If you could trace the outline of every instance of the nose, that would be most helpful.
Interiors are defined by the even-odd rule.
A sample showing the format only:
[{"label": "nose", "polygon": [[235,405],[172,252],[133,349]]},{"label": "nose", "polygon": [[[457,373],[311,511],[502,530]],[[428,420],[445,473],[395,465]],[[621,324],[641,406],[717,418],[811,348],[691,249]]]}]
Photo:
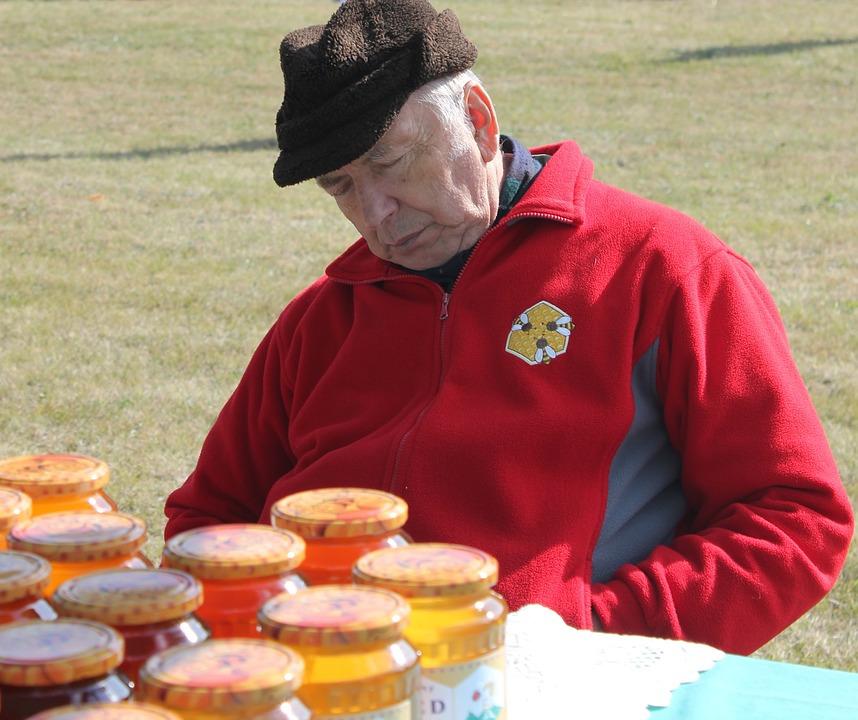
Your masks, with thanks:
[{"label": "nose", "polygon": [[357,194],[364,222],[372,231],[377,231],[387,218],[391,217],[398,208],[398,202],[382,183],[371,181],[356,184]]}]

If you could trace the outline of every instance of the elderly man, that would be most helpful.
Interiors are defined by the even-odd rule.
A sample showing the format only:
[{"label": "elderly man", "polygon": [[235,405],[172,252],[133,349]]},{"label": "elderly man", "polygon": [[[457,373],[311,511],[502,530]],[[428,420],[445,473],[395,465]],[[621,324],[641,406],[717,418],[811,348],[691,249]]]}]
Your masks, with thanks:
[{"label": "elderly man", "polygon": [[326,23],[287,34],[280,48],[286,95],[276,120],[280,150],[273,177],[281,187],[314,178],[362,236],[291,302],[262,342],[203,446],[197,468],[167,501],[167,535],[214,522],[268,522],[271,503],[292,492],[323,486],[354,485],[384,489],[405,498],[411,510],[407,529],[415,540],[463,543],[489,551],[501,562],[498,588],[514,609],[532,601],[553,608],[574,626],[697,640],[742,654],[756,649],[805,612],[830,589],[840,571],[852,533],[852,512],[817,416],[793,362],[777,310],[752,268],[706,229],[677,212],[594,180],[592,163],[572,141],[530,150],[501,133],[491,97],[470,70],[477,55],[451,11],[437,12],[424,0],[347,0]]}]

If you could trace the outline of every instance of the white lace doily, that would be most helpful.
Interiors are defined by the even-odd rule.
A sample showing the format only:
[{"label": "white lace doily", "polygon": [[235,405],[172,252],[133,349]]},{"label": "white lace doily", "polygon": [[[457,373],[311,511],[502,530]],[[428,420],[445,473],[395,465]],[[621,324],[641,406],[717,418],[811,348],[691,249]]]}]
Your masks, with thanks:
[{"label": "white lace doily", "polygon": [[577,630],[566,625],[556,613],[542,606],[528,605],[508,616],[506,628],[507,684],[508,720],[531,720],[538,717],[579,718],[597,717],[601,720],[644,720],[650,716],[649,708],[669,705],[672,691],[680,684],[696,680],[701,672],[710,668],[725,654],[716,648],[687,642]]}]

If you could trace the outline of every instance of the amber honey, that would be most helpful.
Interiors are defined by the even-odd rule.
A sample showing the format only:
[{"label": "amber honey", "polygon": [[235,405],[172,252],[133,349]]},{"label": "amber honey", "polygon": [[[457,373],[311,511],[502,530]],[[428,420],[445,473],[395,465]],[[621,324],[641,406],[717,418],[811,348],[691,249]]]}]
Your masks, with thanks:
[{"label": "amber honey", "polygon": [[201,582],[181,570],[160,568],[131,569],[123,568],[84,574],[65,581],[54,592],[52,602],[60,616],[97,620],[109,625],[121,633],[125,641],[125,658],[120,668],[131,681],[136,683],[141,665],[156,652],[175,646],[196,644],[211,637],[208,628],[195,614],[203,599]]},{"label": "amber honey", "polygon": [[39,712],[71,704],[116,703],[128,700],[131,695],[131,687],[127,680],[117,669],[123,658],[124,644],[121,635],[108,626],[92,621],[58,619],[51,621],[35,620],[15,622],[0,627],[0,720],[23,720]]},{"label": "amber honey", "polygon": [[120,567],[135,568],[152,567],[152,563],[140,549],[146,541],[146,527],[143,521],[133,516],[116,512],[98,512],[90,510],[54,513],[33,517],[14,526],[8,536],[10,548],[33,553],[45,558],[51,563],[52,573],[46,592],[49,598],[58,585],[73,577],[89,572]]},{"label": "amber honey", "polygon": [[260,638],[230,638],[210,640],[199,645],[174,648],[158,653],[143,665],[136,699],[176,712],[185,720],[307,720],[312,714],[295,694],[301,683],[304,662],[298,653],[275,642]]},{"label": "amber honey", "polygon": [[412,619],[404,635],[420,653],[422,670],[420,701],[422,717],[440,720],[456,720],[470,716],[506,719],[504,634],[508,608],[505,599],[490,589],[498,580],[498,563],[490,554],[466,546],[436,543],[416,543],[406,547],[375,551],[357,561],[354,574],[356,583],[393,590],[406,598],[411,606]]},{"label": "amber honey", "polygon": [[380,589],[350,585],[321,585],[310,587],[293,595],[282,595],[269,600],[259,612],[262,634],[297,650],[305,661],[304,679],[298,694],[312,712],[314,718],[382,718],[386,720],[413,720],[417,718],[417,693],[419,689],[420,667],[416,651],[402,636],[410,616],[410,608],[404,599],[397,594]]},{"label": "amber honey", "polygon": [[196,613],[208,624],[213,638],[244,637],[258,637],[257,612],[265,601],[283,592],[294,593],[308,585],[297,569],[304,558],[305,542],[293,533],[266,525],[244,524],[225,524],[198,528],[181,533],[169,539],[163,549],[162,566],[182,569],[200,580],[203,586],[204,601]]},{"label": "amber honey", "polygon": [[306,556],[300,570],[311,585],[352,583],[352,566],[358,558],[372,550],[407,545],[411,539],[402,529],[408,517],[408,508],[404,500],[387,492],[361,488],[335,487],[300,492],[284,497],[272,506],[271,525],[293,531],[306,541]]},{"label": "amber honey", "polygon": [[30,553],[6,550],[0,552],[0,625],[21,620],[56,620],[57,614],[44,595],[50,579],[51,569],[49,561]]},{"label": "amber honey", "polygon": [[53,512],[83,510],[94,510],[100,512],[117,511],[117,505],[104,489],[110,479],[109,467],[104,461],[86,456],[67,454],[39,454],[0,459],[0,486],[10,487],[26,493],[32,500],[32,512],[33,516]]},{"label": "amber honey", "polygon": [[32,499],[22,491],[11,488],[0,486],[0,551],[7,549],[7,533],[16,523],[30,518],[32,514]]}]

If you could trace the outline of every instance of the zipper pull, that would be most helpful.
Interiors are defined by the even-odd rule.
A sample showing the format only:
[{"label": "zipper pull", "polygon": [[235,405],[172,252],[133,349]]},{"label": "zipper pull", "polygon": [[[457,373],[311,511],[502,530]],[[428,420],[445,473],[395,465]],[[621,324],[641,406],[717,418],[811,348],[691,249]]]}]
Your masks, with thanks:
[{"label": "zipper pull", "polygon": [[445,291],[442,300],[441,314],[439,319],[443,320],[447,319],[448,315],[448,308],[450,297],[450,293]]}]

